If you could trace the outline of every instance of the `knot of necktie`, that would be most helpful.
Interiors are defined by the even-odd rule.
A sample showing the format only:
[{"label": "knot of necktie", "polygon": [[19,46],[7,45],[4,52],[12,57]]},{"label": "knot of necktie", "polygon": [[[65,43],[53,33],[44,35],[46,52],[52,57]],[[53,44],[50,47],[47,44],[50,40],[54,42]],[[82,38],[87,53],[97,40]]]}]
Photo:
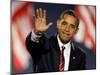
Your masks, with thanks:
[{"label": "knot of necktie", "polygon": [[60,47],[62,48],[62,52],[63,50],[64,52],[65,46]]}]

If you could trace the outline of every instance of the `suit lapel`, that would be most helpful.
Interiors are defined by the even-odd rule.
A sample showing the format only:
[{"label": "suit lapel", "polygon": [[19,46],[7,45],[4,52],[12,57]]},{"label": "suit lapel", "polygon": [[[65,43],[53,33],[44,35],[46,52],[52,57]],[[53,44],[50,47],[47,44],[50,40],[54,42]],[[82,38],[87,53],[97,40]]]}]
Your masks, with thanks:
[{"label": "suit lapel", "polygon": [[[53,64],[55,64],[53,66],[55,70],[55,71],[59,71],[59,64],[60,62],[59,62],[60,59],[59,58],[60,58],[60,48],[59,48],[59,44],[58,44],[57,37],[55,37],[53,38],[52,43],[53,45],[52,45],[52,48],[53,48],[53,53],[52,54],[54,54],[52,55],[53,57],[52,58],[53,58]],[[73,43],[71,42],[71,52],[70,52],[69,67],[68,70],[72,70],[76,68],[76,60],[78,59],[76,58],[76,50],[75,50],[76,49]],[[53,55],[54,55],[54,56]]]},{"label": "suit lapel", "polygon": [[71,47],[70,58],[69,65],[69,69],[67,70],[71,70],[75,69],[76,64],[75,66],[76,60],[76,55],[75,48],[72,42],[71,43]]},{"label": "suit lapel", "polygon": [[60,49],[58,44],[57,37],[54,37],[52,40],[52,48],[53,52],[52,50],[52,55],[53,65],[54,63],[53,67],[55,71],[59,71],[59,62],[60,58],[59,60],[60,56]]},{"label": "suit lapel", "polygon": [[[59,45],[57,39],[57,37],[54,37],[51,42],[52,46],[52,51],[53,49],[52,54],[52,59],[53,63],[52,61],[53,66],[52,64],[54,70],[57,71],[59,71],[59,62],[60,58],[59,60],[60,56],[60,50]],[[71,50],[70,55],[69,66],[68,70],[72,70],[76,69],[76,63],[77,61],[76,52],[75,48],[76,49],[73,43],[71,41]]]}]

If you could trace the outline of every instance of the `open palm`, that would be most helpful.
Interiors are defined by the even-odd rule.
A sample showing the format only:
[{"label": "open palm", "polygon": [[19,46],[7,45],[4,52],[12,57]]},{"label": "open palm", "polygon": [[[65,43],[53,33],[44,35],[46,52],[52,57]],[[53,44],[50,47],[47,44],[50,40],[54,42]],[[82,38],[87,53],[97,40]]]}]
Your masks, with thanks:
[{"label": "open palm", "polygon": [[43,10],[40,8],[36,10],[36,14],[35,18],[36,16],[35,21],[35,29],[38,31],[43,32],[47,30],[52,24],[52,22],[51,22],[47,24],[46,23],[46,10]]}]

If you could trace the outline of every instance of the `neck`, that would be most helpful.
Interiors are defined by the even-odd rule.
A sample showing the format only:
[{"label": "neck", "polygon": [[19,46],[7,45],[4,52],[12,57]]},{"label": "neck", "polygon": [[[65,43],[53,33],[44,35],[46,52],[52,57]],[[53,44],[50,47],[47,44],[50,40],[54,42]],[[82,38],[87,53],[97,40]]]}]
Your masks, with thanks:
[{"label": "neck", "polygon": [[70,40],[66,41],[63,41],[58,34],[57,36],[62,44],[66,44],[70,42]]},{"label": "neck", "polygon": [[70,40],[66,41],[63,41],[58,34],[57,37],[62,44],[66,44],[70,42]]}]

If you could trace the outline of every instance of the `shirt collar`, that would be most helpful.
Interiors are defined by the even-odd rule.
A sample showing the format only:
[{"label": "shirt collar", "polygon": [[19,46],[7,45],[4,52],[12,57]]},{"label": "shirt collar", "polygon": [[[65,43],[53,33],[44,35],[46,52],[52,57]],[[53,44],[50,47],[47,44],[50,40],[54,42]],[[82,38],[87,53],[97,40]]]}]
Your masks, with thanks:
[{"label": "shirt collar", "polygon": [[57,34],[57,38],[60,49],[61,49],[62,46],[65,46],[66,49],[70,48],[71,45],[69,41],[67,44],[63,44],[60,39],[58,35]]}]

